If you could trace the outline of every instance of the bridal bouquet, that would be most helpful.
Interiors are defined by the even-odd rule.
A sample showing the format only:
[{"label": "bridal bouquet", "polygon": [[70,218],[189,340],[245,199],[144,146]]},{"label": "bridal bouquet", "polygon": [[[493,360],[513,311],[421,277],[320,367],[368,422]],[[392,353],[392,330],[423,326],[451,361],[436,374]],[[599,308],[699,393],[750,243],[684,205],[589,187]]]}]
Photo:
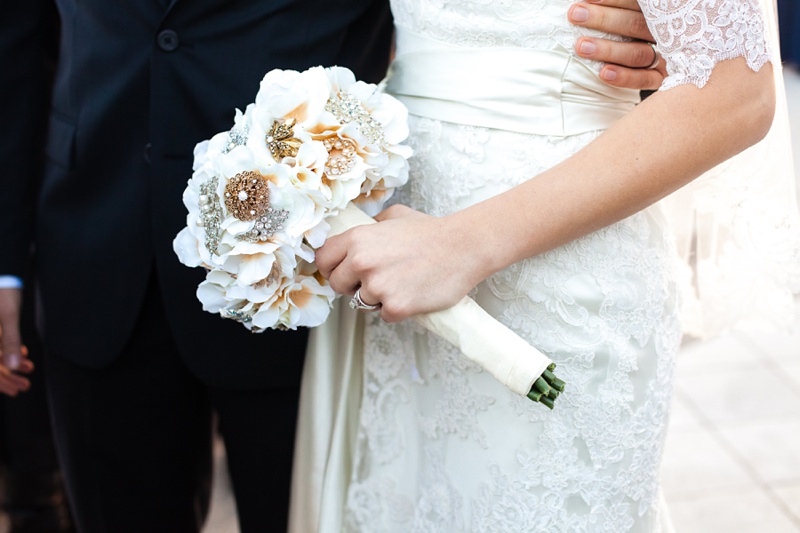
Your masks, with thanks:
[{"label": "bridal bouquet", "polygon": [[182,198],[188,211],[187,226],[178,235],[173,246],[181,261],[188,266],[202,266],[209,272],[196,293],[206,310],[239,321],[249,329],[315,327],[326,319],[335,294],[313,266],[314,250],[323,244],[330,228],[328,220],[352,203],[371,215],[379,212],[395,187],[407,181],[409,148],[400,144],[408,136],[406,109],[397,99],[376,90],[376,86],[356,81],[349,69],[315,67],[303,72],[272,70],[263,79],[254,102],[243,113],[237,110],[233,128],[197,145],[194,155],[194,171]]},{"label": "bridal bouquet", "polygon": [[[264,76],[254,102],[235,115],[233,128],[198,144],[194,152],[193,174],[182,197],[188,211],[186,227],[174,239],[174,249],[183,265],[206,268],[207,274],[196,293],[205,310],[240,322],[251,331],[319,326],[327,319],[335,294],[314,265],[314,250],[323,244],[327,237],[371,221],[395,189],[407,182],[410,148],[402,144],[408,135],[407,110],[398,100],[379,91],[375,85],[359,82],[348,69],[315,67],[304,71],[272,70]],[[549,359],[491,317],[467,297],[452,309],[417,317],[417,321],[449,341],[515,391],[551,406],[564,384],[551,374],[553,366]]]}]

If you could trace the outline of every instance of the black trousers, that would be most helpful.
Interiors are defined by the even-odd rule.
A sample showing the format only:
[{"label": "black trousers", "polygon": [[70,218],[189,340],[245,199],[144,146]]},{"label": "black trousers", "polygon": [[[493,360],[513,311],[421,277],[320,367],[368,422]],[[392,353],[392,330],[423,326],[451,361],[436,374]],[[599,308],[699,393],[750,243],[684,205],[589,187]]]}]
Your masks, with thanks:
[{"label": "black trousers", "polygon": [[777,0],[779,24],[780,46],[782,59],[784,62],[792,64],[796,66],[800,66],[800,3],[796,0]]},{"label": "black trousers", "polygon": [[51,430],[44,376],[44,351],[34,325],[34,297],[32,286],[28,285],[24,292],[20,326],[22,337],[29,351],[29,358],[36,366],[34,372],[28,376],[31,383],[31,389],[13,398],[0,396],[0,455],[5,471],[5,495],[3,506],[9,517],[12,531],[18,531],[54,533],[71,530]]},{"label": "black trousers", "polygon": [[133,334],[123,354],[109,366],[99,369],[86,369],[58,356],[57,347],[49,347],[47,354],[47,376],[56,443],[77,528],[82,533],[191,533],[199,530],[207,514],[211,483],[212,459],[212,410],[217,414],[220,432],[225,442],[241,531],[245,533],[285,532],[299,383],[287,384],[287,388],[240,392],[209,389],[187,370],[169,332],[157,285],[153,280]]}]

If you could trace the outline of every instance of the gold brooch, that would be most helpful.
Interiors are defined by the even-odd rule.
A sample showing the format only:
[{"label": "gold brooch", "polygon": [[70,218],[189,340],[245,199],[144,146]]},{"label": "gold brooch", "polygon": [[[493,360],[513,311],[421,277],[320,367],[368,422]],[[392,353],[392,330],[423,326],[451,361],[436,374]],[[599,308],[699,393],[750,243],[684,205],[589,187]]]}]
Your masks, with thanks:
[{"label": "gold brooch", "polygon": [[269,191],[267,181],[259,172],[247,171],[238,174],[229,180],[225,188],[225,204],[229,212],[236,218],[243,221],[253,221],[265,213],[269,207]]},{"label": "gold brooch", "polygon": [[293,128],[295,124],[295,119],[291,118],[284,122],[274,121],[271,129],[267,134],[265,139],[268,147],[274,159],[279,162],[285,157],[295,157],[303,141],[293,137]]},{"label": "gold brooch", "polygon": [[348,139],[335,137],[324,139],[323,144],[329,155],[328,159],[325,164],[325,173],[329,176],[334,176],[344,174],[352,170],[356,163],[357,148],[354,142]]}]

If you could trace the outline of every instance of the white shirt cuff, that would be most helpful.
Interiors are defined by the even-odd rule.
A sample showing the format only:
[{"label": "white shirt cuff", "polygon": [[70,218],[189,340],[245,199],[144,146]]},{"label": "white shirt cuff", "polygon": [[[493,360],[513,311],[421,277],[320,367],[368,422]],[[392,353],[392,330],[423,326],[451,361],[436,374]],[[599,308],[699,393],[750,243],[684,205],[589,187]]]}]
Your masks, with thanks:
[{"label": "white shirt cuff", "polygon": [[23,286],[22,280],[16,276],[4,275],[0,275],[0,289],[7,289],[11,288],[16,289],[21,289]]}]

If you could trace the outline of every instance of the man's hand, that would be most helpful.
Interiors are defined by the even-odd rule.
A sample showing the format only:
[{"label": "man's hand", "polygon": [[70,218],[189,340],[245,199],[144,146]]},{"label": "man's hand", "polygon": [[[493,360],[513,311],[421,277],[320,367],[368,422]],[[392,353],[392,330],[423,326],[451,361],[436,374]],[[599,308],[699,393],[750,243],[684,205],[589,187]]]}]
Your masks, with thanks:
[{"label": "man's hand", "polygon": [[26,391],[30,386],[30,380],[16,373],[28,374],[33,371],[33,364],[27,357],[27,349],[22,345],[19,327],[19,320],[22,297],[22,289],[0,289],[0,392],[9,396],[15,396],[21,391]]},{"label": "man's hand", "polygon": [[610,85],[627,88],[645,90],[653,90],[659,88],[666,74],[665,62],[659,56],[656,68],[649,68],[656,58],[656,51],[649,45],[655,41],[647,27],[645,19],[640,10],[637,0],[588,0],[571,5],[568,11],[568,19],[575,25],[635,39],[633,42],[618,42],[600,38],[584,37],[579,38],[575,46],[576,52],[582,57],[607,63],[600,72],[601,78]]}]

